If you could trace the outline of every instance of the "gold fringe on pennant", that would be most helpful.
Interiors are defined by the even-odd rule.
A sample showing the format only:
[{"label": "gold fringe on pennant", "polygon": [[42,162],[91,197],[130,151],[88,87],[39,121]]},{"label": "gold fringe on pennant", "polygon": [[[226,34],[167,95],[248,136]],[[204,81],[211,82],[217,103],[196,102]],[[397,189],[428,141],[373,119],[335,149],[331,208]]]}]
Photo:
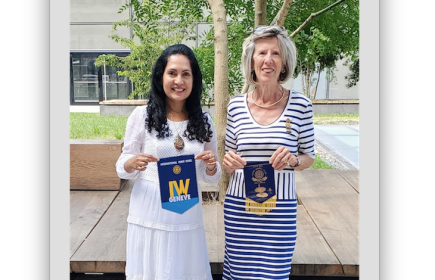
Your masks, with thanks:
[{"label": "gold fringe on pennant", "polygon": [[260,216],[264,215],[265,213],[269,212],[274,208],[276,207],[276,195],[261,203],[255,202],[255,201],[248,198],[246,198],[245,205],[246,211],[248,211]]}]

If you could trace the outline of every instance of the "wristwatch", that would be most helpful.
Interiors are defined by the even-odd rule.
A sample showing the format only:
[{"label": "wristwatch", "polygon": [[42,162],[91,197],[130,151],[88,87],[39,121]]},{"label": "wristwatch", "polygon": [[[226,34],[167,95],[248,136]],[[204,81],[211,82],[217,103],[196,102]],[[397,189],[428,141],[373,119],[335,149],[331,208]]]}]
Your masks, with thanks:
[{"label": "wristwatch", "polygon": [[300,159],[297,155],[296,157],[298,162],[295,166],[290,166],[293,168],[300,166],[301,162],[300,163]]}]

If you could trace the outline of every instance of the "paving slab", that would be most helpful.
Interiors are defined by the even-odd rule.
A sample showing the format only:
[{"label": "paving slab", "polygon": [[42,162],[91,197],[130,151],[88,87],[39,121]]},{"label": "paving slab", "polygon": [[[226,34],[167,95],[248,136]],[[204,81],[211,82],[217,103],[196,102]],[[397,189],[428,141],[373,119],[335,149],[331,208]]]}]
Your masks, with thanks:
[{"label": "paving slab", "polygon": [[356,168],[359,169],[359,125],[315,125],[315,134],[316,140],[321,142],[335,152],[345,159]]}]

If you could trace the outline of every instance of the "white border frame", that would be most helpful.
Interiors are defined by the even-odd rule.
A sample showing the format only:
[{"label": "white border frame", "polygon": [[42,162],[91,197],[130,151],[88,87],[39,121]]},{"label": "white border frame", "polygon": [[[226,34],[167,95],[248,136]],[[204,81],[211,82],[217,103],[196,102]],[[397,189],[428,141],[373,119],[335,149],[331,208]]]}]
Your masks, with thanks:
[{"label": "white border frame", "polygon": [[360,254],[360,279],[367,280],[372,280],[379,279],[380,275],[379,264],[380,257],[379,250],[379,185],[380,181],[379,172],[380,163],[379,154],[379,117],[380,109],[379,105],[380,81],[379,76],[380,72],[379,57],[379,0],[366,1],[368,0],[360,1],[360,78],[359,82],[360,112],[359,134],[360,138],[359,160],[360,188],[360,242],[359,246]]},{"label": "white border frame", "polygon": [[69,20],[70,16],[69,11],[69,1],[50,1],[50,112],[50,279],[69,279],[70,263],[69,265],[70,240],[69,219],[70,215],[69,202],[69,96],[70,87],[69,80],[69,51],[70,43]]},{"label": "white border frame", "polygon": [[[360,2],[360,38],[361,42],[360,61],[361,73],[359,86],[360,90],[360,201],[360,278],[366,280],[374,280],[379,279],[379,0],[365,0]],[[69,270],[69,73],[69,2],[59,1],[50,1],[50,158],[50,279],[65,279]]]}]

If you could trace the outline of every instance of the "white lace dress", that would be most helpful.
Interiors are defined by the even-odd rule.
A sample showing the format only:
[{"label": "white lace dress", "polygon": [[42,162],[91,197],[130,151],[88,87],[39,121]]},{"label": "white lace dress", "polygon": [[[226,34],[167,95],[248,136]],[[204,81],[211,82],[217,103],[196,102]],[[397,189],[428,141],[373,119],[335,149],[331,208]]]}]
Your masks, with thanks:
[{"label": "white lace dress", "polygon": [[[203,222],[201,190],[198,190],[200,202],[182,214],[175,213],[161,208],[159,182],[156,163],[150,163],[145,171],[139,172],[127,173],[124,168],[124,163],[129,159],[139,153],[151,154],[159,158],[192,154],[196,155],[205,150],[211,150],[217,156],[217,146],[216,135],[211,117],[208,115],[208,121],[212,127],[213,135],[210,142],[190,141],[183,136],[185,146],[181,153],[175,149],[173,142],[177,129],[181,133],[186,129],[188,121],[180,122],[167,121],[173,135],[163,139],[157,139],[155,129],[150,133],[145,128],[146,106],[140,106],[133,111],[127,122],[123,151],[116,164],[116,169],[119,177],[125,179],[132,179],[137,178],[133,187],[129,207],[126,254],[126,274],[127,280],[189,280],[212,279],[211,274]],[[217,183],[221,176],[221,167],[217,162],[217,172],[212,177],[206,174],[206,166],[204,162],[196,159],[197,180],[209,183]]]}]

